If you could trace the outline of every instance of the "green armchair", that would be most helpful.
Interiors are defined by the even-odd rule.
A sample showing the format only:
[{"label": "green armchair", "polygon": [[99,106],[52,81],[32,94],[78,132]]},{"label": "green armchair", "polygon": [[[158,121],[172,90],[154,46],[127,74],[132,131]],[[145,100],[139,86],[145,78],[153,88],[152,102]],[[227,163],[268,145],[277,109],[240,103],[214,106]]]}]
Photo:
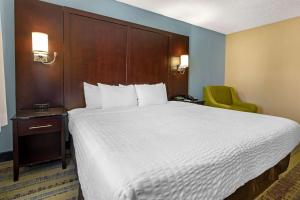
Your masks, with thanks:
[{"label": "green armchair", "polygon": [[225,86],[205,86],[203,90],[205,105],[215,107],[227,109],[238,110],[238,111],[251,112],[256,113],[257,111],[257,106],[253,104],[244,102],[241,101],[238,96],[234,88]]}]

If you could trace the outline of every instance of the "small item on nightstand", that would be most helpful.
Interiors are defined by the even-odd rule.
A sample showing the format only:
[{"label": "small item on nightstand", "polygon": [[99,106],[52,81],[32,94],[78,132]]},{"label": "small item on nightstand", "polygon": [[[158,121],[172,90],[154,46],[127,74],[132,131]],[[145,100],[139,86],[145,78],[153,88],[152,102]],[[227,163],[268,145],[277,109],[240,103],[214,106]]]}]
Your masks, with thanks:
[{"label": "small item on nightstand", "polygon": [[46,104],[34,104],[33,107],[36,112],[43,112],[48,111],[49,105],[49,103],[44,103]]},{"label": "small item on nightstand", "polygon": [[176,96],[171,99],[171,100],[184,102],[197,104],[202,105],[204,105],[204,101],[199,100],[195,98],[190,95],[178,95],[180,96]]},{"label": "small item on nightstand", "polygon": [[178,95],[180,96],[176,96],[172,98],[176,101],[187,101],[188,102],[192,101],[196,101],[198,100],[190,95]]}]

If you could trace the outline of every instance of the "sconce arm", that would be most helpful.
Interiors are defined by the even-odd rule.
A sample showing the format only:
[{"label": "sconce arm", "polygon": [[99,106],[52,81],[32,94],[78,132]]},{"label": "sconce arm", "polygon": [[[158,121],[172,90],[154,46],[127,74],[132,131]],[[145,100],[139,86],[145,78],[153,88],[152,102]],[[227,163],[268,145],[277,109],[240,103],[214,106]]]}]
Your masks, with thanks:
[{"label": "sconce arm", "polygon": [[41,62],[46,65],[50,65],[54,63],[56,61],[57,53],[58,52],[54,52],[54,57],[52,61],[48,62]]}]

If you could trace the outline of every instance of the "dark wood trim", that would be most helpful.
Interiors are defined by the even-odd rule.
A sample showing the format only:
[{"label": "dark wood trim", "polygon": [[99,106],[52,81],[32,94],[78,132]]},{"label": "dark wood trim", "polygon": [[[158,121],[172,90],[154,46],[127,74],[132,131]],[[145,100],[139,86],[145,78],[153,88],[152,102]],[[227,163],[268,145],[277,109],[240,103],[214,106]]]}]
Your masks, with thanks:
[{"label": "dark wood trim", "polygon": [[[63,47],[64,51],[64,57],[63,64],[64,62],[63,74],[64,78],[63,89],[64,96],[63,94],[64,107],[66,105],[66,101],[67,101],[65,94],[68,93],[70,93],[68,86],[67,88],[66,86],[71,84],[71,79],[66,79],[66,67],[68,67],[69,66],[65,66],[66,60],[70,60],[70,58],[69,53],[67,53],[70,48],[70,44],[68,39],[65,38],[69,38],[69,35],[66,34],[69,34],[64,31],[63,33],[64,43]],[[65,30],[69,30],[70,25],[69,20],[70,20],[69,15],[67,12],[66,13],[64,8],[64,15],[63,20],[64,18],[63,29]]]},{"label": "dark wood trim", "polygon": [[6,151],[8,152],[4,152],[0,153],[0,162],[4,162],[13,160],[13,151]]},{"label": "dark wood trim", "polygon": [[113,18],[97,14],[89,12],[76,9],[67,7],[64,7],[64,11],[65,13],[74,14],[86,17],[93,18],[98,20],[102,20],[108,22],[122,25],[136,28],[144,30],[151,31],[157,33],[164,34],[168,36],[176,34],[174,35],[176,35],[184,37],[188,37],[188,36],[171,32],[166,31],[150,27],[134,23],[126,21]]},{"label": "dark wood trim", "polygon": [[[126,36],[126,52],[130,52],[130,29],[131,28],[127,27]],[[126,78],[125,80],[127,84],[128,82],[128,68],[130,60],[129,57],[128,53],[126,53]]]},{"label": "dark wood trim", "polygon": [[66,145],[65,136],[66,138],[65,129],[65,124],[67,116],[68,115],[62,115],[61,118],[61,155],[62,165],[62,169],[66,169],[67,164],[66,161]]},{"label": "dark wood trim", "polygon": [[14,177],[14,181],[17,181],[19,176],[19,151],[18,134],[18,120],[13,120],[13,163]]}]

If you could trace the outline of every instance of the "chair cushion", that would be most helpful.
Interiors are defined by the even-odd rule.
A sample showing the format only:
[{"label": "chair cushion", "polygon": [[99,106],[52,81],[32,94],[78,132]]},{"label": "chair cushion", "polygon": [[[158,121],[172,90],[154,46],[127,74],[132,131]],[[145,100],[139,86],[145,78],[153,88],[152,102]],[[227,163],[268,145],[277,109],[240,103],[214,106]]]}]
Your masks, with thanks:
[{"label": "chair cushion", "polygon": [[250,112],[254,112],[252,109],[248,108],[235,105],[231,105],[233,106],[230,106],[230,109],[239,111]]},{"label": "chair cushion", "polygon": [[232,97],[231,92],[229,87],[223,86],[212,86],[214,87],[210,87],[211,92],[216,102],[228,105],[232,105],[233,101],[232,103]]}]

